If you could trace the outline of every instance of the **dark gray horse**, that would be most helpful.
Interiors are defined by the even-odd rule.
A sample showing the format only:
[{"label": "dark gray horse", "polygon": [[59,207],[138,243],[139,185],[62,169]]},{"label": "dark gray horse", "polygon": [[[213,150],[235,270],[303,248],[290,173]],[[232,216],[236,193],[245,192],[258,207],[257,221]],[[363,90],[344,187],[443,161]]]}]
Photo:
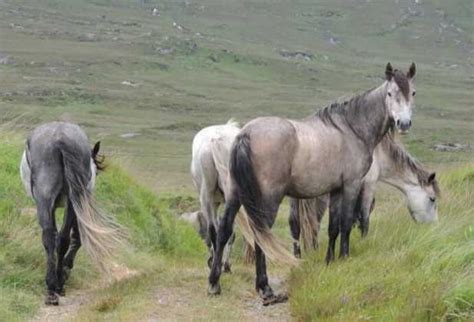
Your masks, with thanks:
[{"label": "dark gray horse", "polygon": [[[121,242],[122,233],[119,226],[115,222],[96,207],[92,194],[94,184],[97,171],[103,169],[102,160],[98,155],[100,145],[98,141],[91,151],[87,136],[78,125],[60,122],[54,122],[42,125],[33,130],[28,137],[20,166],[21,177],[27,193],[33,198],[37,206],[37,213],[42,232],[42,239],[47,257],[47,272],[46,276],[47,294],[45,302],[48,305],[58,305],[59,301],[58,295],[64,295],[64,284],[73,266],[75,255],[82,244],[92,259],[101,269],[105,270],[105,260],[113,255],[113,250],[117,244]],[[55,209],[61,206],[65,206],[65,213],[62,228],[58,235],[56,226]]]},{"label": "dark gray horse", "polygon": [[226,202],[224,217],[219,225],[216,251],[209,279],[209,294],[220,294],[219,282],[223,249],[233,230],[233,222],[238,211],[243,203],[247,212],[256,243],[256,288],[263,298],[265,303],[273,303],[286,299],[275,296],[268,283],[265,255],[275,260],[285,260],[284,247],[279,247],[277,241],[270,230],[274,222],[280,204],[285,195],[296,198],[312,198],[330,192],[330,205],[332,214],[329,225],[329,245],[326,258],[328,262],[334,260],[334,250],[337,237],[341,232],[341,244],[340,257],[349,256],[349,237],[352,225],[354,208],[364,176],[370,168],[374,149],[393,124],[401,132],[407,132],[411,125],[411,116],[415,93],[411,81],[415,74],[414,63],[406,74],[398,70],[393,70],[391,65],[387,64],[385,72],[386,81],[378,87],[370,90],[341,104],[336,103],[303,120],[291,120],[275,117],[258,118],[248,123],[241,131],[234,142],[230,158],[231,193]]}]

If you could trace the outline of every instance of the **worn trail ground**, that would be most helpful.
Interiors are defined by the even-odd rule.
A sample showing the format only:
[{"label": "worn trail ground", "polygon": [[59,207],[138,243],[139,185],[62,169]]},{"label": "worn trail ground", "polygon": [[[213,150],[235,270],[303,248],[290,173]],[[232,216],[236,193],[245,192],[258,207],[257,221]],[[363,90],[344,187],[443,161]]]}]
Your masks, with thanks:
[{"label": "worn trail ground", "polygon": [[[225,317],[227,321],[286,321],[290,320],[289,308],[288,303],[265,307],[256,293],[253,289],[251,267],[236,265],[235,272],[224,277],[223,290],[224,294],[216,298],[208,297],[205,292],[208,271],[200,267],[170,267],[174,276],[180,276],[182,283],[175,284],[171,278],[167,283],[161,278],[151,287],[151,291],[139,295],[147,298],[146,303],[137,313],[133,313],[128,317],[152,322],[159,321],[185,321],[220,320]],[[100,287],[91,289],[70,290],[66,297],[60,298],[60,305],[56,307],[43,305],[31,321],[71,321],[88,320],[88,315],[82,313],[91,310],[97,310],[98,304],[103,295],[99,295]],[[269,280],[276,292],[286,291],[286,283],[279,277]],[[106,320],[113,320],[113,316],[106,313],[102,316]],[[129,278],[133,273],[127,276],[123,275],[123,279]],[[133,278],[142,278],[140,275]],[[227,287],[232,284],[231,290]],[[99,316],[95,315],[94,320]],[[243,284],[242,279],[246,280]],[[282,276],[281,272],[277,273]]]}]

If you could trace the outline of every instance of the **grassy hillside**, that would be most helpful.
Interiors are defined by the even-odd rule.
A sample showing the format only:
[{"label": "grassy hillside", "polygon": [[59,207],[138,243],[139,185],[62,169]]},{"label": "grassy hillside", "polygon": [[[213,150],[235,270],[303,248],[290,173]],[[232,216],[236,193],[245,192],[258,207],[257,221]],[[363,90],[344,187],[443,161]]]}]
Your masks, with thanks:
[{"label": "grassy hillside", "polygon": [[[132,251],[121,254],[120,261],[138,273],[135,277],[106,287],[82,252],[67,289],[69,299],[79,304],[63,320],[260,320],[289,320],[289,311],[297,320],[473,320],[473,203],[474,117],[471,110],[474,100],[474,35],[472,0],[385,0],[381,1],[351,0],[237,1],[227,0],[0,0],[0,130],[15,132],[0,139],[0,320],[23,320],[36,314],[43,297],[44,257],[33,203],[26,198],[19,181],[18,164],[24,135],[30,129],[45,121],[62,120],[78,122],[93,139],[99,139],[112,165],[98,180],[97,194],[106,209],[130,230]],[[291,291],[290,305],[262,308],[253,290],[254,268],[241,263],[241,239],[236,244],[234,274],[222,277],[223,295],[215,300],[204,295],[207,281],[206,250],[191,228],[176,221],[175,214],[197,207],[189,172],[192,136],[204,126],[225,122],[232,116],[243,123],[262,114],[299,118],[332,101],[363,91],[381,83],[386,61],[405,69],[414,60],[417,64],[417,92],[413,128],[403,140],[411,153],[441,175],[440,223],[434,226],[414,225],[407,215],[399,194],[387,189],[380,189],[369,238],[361,241],[354,233],[351,259],[326,267],[322,261],[326,240],[326,221],[322,224],[321,248],[289,276],[289,269],[270,266],[269,274]],[[275,229],[278,235],[288,241],[287,208],[283,205]],[[432,149],[438,143],[459,143],[464,147],[458,152],[442,152]],[[160,15],[151,15],[154,7]]]},{"label": "grassy hillside", "polygon": [[[124,166],[154,189],[162,191],[191,189],[188,171],[192,137],[203,126],[224,122],[233,116],[243,122],[260,115],[278,115],[297,118],[302,117],[335,99],[365,90],[381,82],[385,65],[389,60],[396,66],[406,69],[411,61],[418,62],[417,103],[412,133],[406,139],[408,145],[422,161],[453,162],[473,159],[473,149],[454,153],[436,152],[431,149],[437,143],[473,144],[472,112],[473,92],[473,8],[470,0],[440,1],[430,0],[370,1],[263,1],[204,0],[200,1],[114,0],[5,0],[0,3],[0,57],[6,57],[5,63],[0,65],[2,84],[0,91],[0,120],[21,131],[45,121],[63,119],[78,122],[91,134],[102,139],[108,153],[126,160]],[[157,8],[160,16],[152,16],[151,8]]]},{"label": "grassy hillside", "polygon": [[[134,277],[105,286],[81,250],[71,278],[66,287],[67,296],[61,299],[61,306],[51,310],[60,310],[71,301],[79,302],[69,315],[62,315],[62,319],[82,321],[109,320],[139,320],[154,319],[256,321],[262,318],[270,320],[283,320],[292,317],[298,320],[462,320],[474,318],[474,238],[472,220],[473,216],[474,166],[470,164],[441,172],[442,199],[440,203],[440,222],[436,225],[415,225],[400,202],[401,196],[392,189],[382,189],[377,198],[377,207],[373,215],[369,237],[363,241],[354,233],[350,260],[336,262],[327,267],[323,260],[326,243],[327,220],[322,223],[321,248],[317,251],[307,255],[303,264],[292,271],[288,280],[282,287],[290,291],[290,314],[285,306],[262,308],[253,289],[254,269],[242,263],[242,245],[239,237],[235,248],[233,274],[223,276],[223,293],[218,299],[205,296],[208,270],[205,264],[206,252],[203,244],[193,229],[175,220],[175,214],[196,206],[193,198],[163,195],[157,196],[135,182],[117,166],[112,166],[98,178],[97,195],[103,206],[128,228],[131,236],[132,250],[119,255],[119,262],[137,273]],[[23,320],[35,315],[43,300],[45,263],[39,228],[32,203],[25,196],[17,172],[21,148],[18,140],[9,141],[3,140],[0,145],[0,237],[0,316],[8,321]],[[290,248],[287,220],[287,208],[283,206],[275,228],[276,233],[285,240]],[[274,286],[280,279],[285,281],[289,270],[269,265],[269,275]]]},{"label": "grassy hillside", "polygon": [[[143,276],[161,270],[168,257],[183,258],[183,266],[187,260],[203,259],[206,253],[202,242],[192,228],[177,221],[174,216],[194,202],[190,199],[168,196],[158,197],[145,188],[136,184],[134,180],[117,167],[112,166],[98,178],[97,197],[106,210],[114,214],[122,224],[126,226],[130,234],[132,249],[118,258],[131,269],[139,271]],[[22,320],[34,313],[42,302],[44,291],[45,258],[41,240],[41,231],[37,221],[35,208],[24,192],[19,177],[18,166],[22,150],[18,140],[8,144],[3,138],[0,147],[0,224],[0,318],[5,321]],[[80,250],[78,262],[73,271],[72,278],[68,283],[67,290],[94,288],[100,278]],[[57,217],[60,224],[62,217],[62,209],[59,209]]]},{"label": "grassy hillside", "polygon": [[290,283],[292,312],[297,320],[307,320],[350,321],[357,320],[409,321],[465,321],[474,319],[474,200],[474,165],[471,165],[442,173],[440,183],[443,188],[439,211],[440,221],[437,225],[416,225],[407,214],[407,210],[397,202],[397,197],[385,195],[381,205],[377,207],[369,236],[364,240],[353,239],[351,258],[345,261],[337,261],[327,267],[324,263],[325,241],[319,251],[311,255],[303,265],[292,272]]}]

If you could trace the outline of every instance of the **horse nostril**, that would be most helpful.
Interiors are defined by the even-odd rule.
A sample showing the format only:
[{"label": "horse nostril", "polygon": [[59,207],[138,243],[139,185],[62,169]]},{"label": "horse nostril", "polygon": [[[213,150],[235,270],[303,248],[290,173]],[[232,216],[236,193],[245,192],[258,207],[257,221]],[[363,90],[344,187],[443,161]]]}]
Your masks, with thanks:
[{"label": "horse nostril", "polygon": [[411,126],[412,124],[412,122],[413,121],[409,120],[409,124],[407,125]]},{"label": "horse nostril", "polygon": [[400,120],[397,120],[396,123],[396,124],[399,128],[400,124]]}]

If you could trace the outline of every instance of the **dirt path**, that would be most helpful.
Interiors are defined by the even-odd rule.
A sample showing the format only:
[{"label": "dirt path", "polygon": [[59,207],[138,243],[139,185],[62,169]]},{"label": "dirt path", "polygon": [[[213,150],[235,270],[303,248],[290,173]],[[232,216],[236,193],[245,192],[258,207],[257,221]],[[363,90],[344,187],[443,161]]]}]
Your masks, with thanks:
[{"label": "dirt path", "polygon": [[33,322],[50,322],[67,321],[72,319],[77,313],[82,306],[86,305],[92,301],[93,295],[93,290],[87,291],[81,290],[79,291],[73,291],[68,294],[64,297],[60,298],[60,306],[47,306],[43,304],[34,318],[29,321]]},{"label": "dirt path", "polygon": [[[252,275],[247,267],[243,273],[238,267],[236,273],[224,277],[223,294],[218,297],[210,297],[206,295],[205,289],[208,271],[200,267],[182,267],[178,269],[173,267],[173,276],[166,283],[162,281],[153,286],[151,294],[142,294],[149,299],[149,304],[144,309],[147,322],[176,321],[286,321],[291,320],[288,303],[284,303],[270,306],[263,306],[261,300],[252,287]],[[91,307],[96,301],[99,287],[95,289],[81,290],[70,290],[66,297],[61,297],[59,306],[42,306],[35,317],[30,321],[69,321],[75,319],[80,311]],[[270,283],[276,293],[284,292],[287,286],[282,277],[270,279]],[[121,272],[122,279],[132,275],[136,275],[136,272],[125,274]],[[142,321],[143,312],[137,312],[138,315]],[[179,276],[178,281],[175,276]]]}]

